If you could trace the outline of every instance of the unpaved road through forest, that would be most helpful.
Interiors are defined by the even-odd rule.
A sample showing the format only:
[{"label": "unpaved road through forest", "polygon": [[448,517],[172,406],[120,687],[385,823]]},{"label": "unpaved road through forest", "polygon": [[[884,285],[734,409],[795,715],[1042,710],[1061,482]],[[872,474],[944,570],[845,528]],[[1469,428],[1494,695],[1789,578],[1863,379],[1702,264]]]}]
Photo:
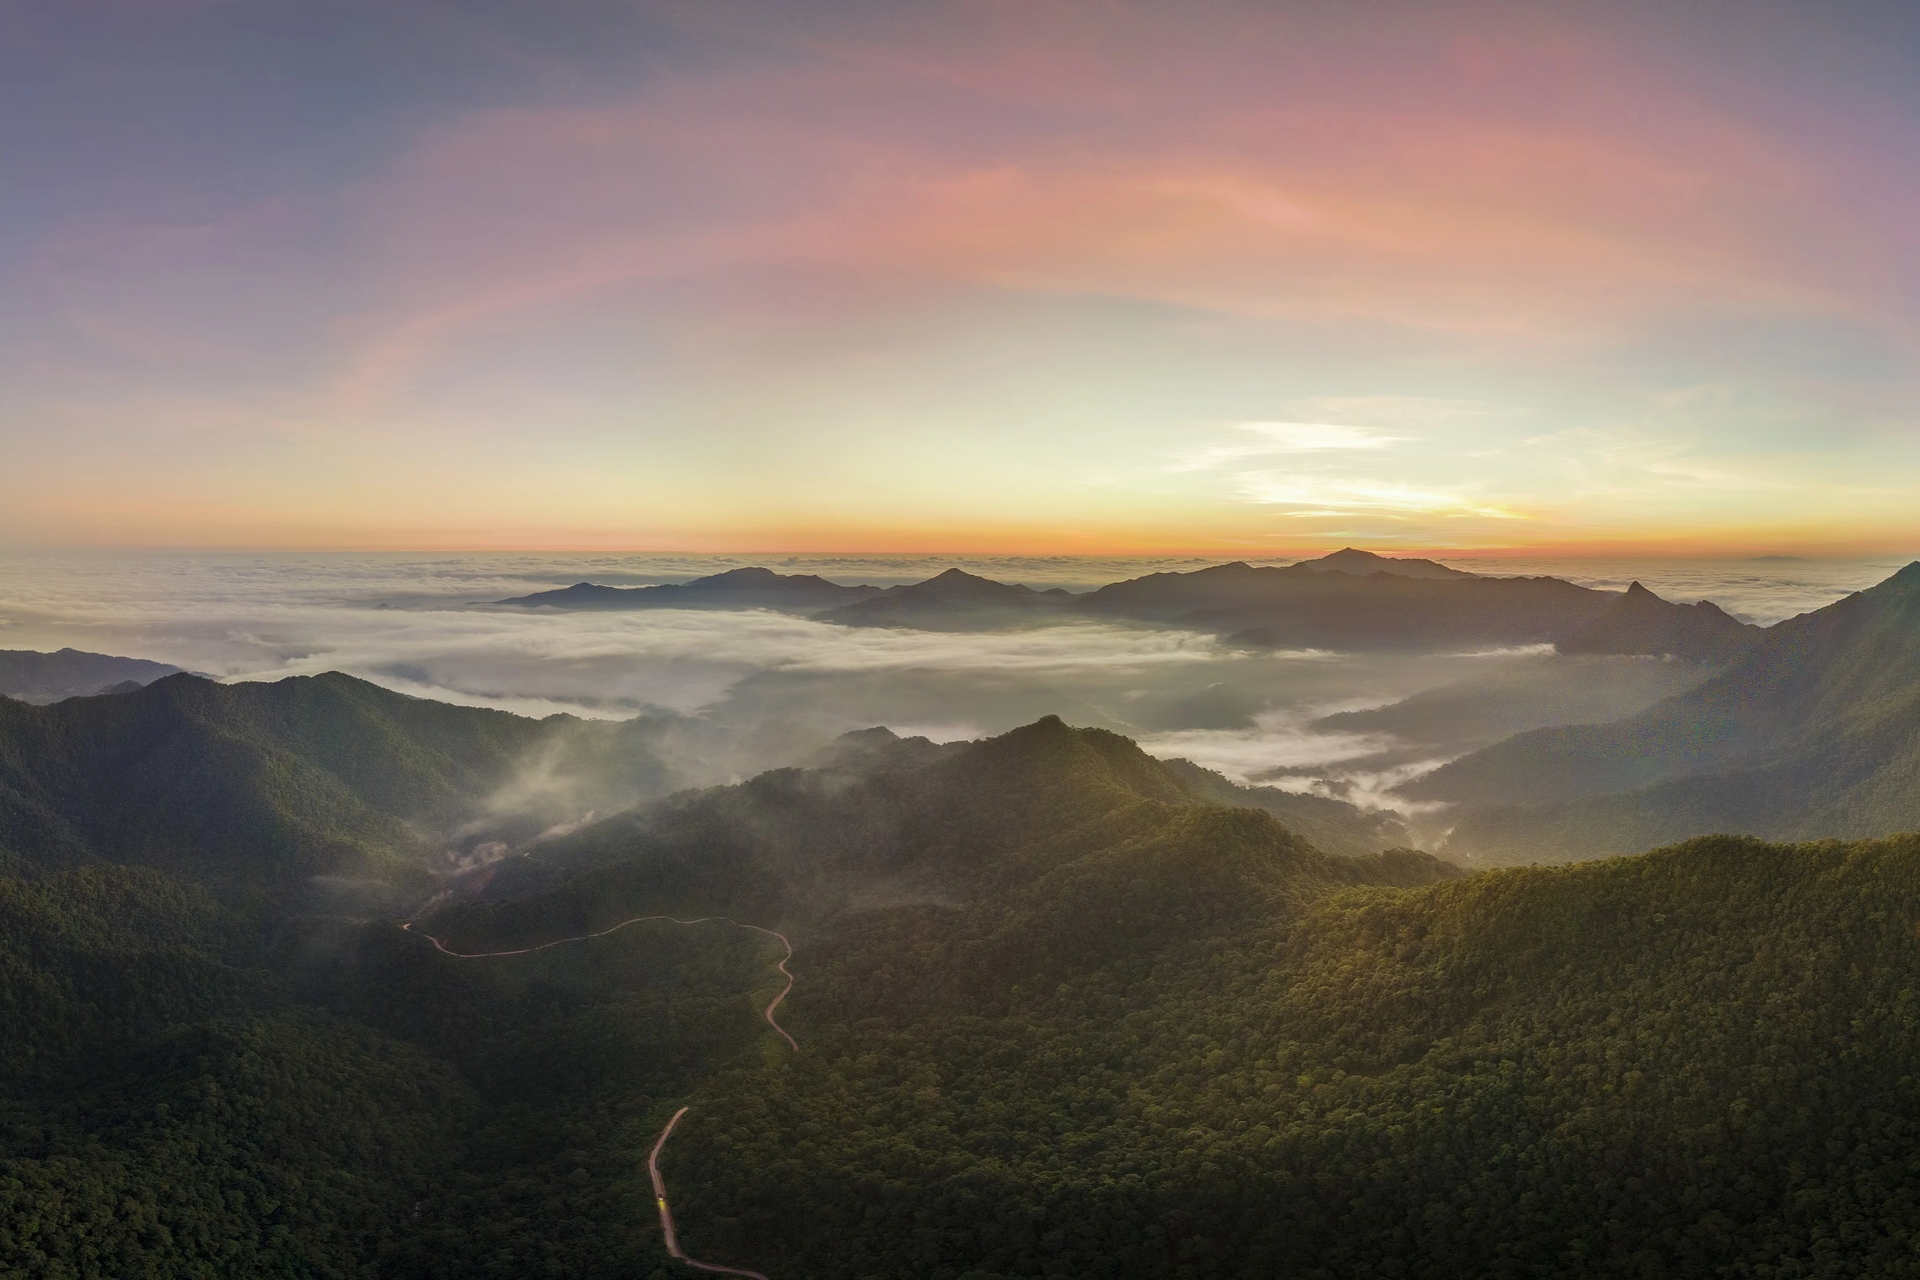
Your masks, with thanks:
[{"label": "unpaved road through forest", "polygon": [[781,1035],[796,1052],[799,1047],[796,1040],[774,1018],[775,1011],[791,991],[795,979],[787,966],[793,954],[790,940],[780,932],[759,926],[738,922],[725,917],[707,917],[685,920],[663,915],[650,915],[626,920],[600,931],[561,939],[527,948],[480,953],[461,953],[448,948],[439,938],[414,930],[411,921],[401,922],[402,930],[427,938],[441,953],[460,959],[498,958],[531,954],[549,948],[603,937],[635,924],[662,920],[687,926],[716,922],[769,935],[781,942],[786,953],[776,966],[786,979],[786,985],[763,1010],[763,1017],[773,1029]]},{"label": "unpaved road through forest", "polygon": [[[773,1014],[792,989],[795,978],[788,967],[793,951],[790,940],[778,931],[721,917],[703,917],[685,921],[662,914],[631,918],[597,932],[557,940],[526,948],[479,953],[461,953],[448,948],[438,937],[414,930],[410,921],[400,923],[402,930],[427,938],[442,954],[461,959],[499,958],[526,955],[557,946],[600,938],[634,924],[662,920],[685,926],[717,922],[770,935],[781,942],[786,952],[777,967],[787,980],[783,988],[763,1010],[763,1018],[797,1053],[799,1044],[776,1020]],[[700,1261],[685,1254],[679,1246],[663,1178],[658,1167],[658,1158],[675,1126],[689,1109],[683,1106],[669,1120],[649,1154],[648,1166],[666,1247],[671,1256],[693,1269],[713,1273],[749,1277],[753,1280],[770,1280],[764,1273]]]},{"label": "unpaved road through forest", "polygon": [[661,1133],[649,1156],[648,1165],[667,1249],[670,1255],[692,1268],[707,1272],[751,1277],[755,1280],[770,1280],[764,1273],[747,1269],[730,1267],[696,1260],[684,1253],[678,1243],[663,1178],[658,1168],[658,1158],[671,1132],[689,1108],[683,1107],[675,1113]]}]

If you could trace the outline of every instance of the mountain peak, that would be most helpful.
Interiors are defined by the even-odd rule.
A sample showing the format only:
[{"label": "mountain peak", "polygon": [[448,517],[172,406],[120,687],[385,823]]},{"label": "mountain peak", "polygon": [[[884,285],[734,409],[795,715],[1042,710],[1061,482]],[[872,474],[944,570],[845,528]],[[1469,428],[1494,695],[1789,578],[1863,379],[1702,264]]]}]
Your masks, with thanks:
[{"label": "mountain peak", "polygon": [[1920,587],[1920,560],[1909,563],[1881,583],[1879,587],[1886,587],[1898,584],[1904,588]]},{"label": "mountain peak", "polygon": [[1636,580],[1610,605],[1606,613],[1594,623],[1558,643],[1564,653],[1667,655],[1700,662],[1726,663],[1750,648],[1761,637],[1759,628],[1738,621],[1708,601],[1685,605],[1665,600]]},{"label": "mountain peak", "polygon": [[754,566],[744,566],[695,579],[689,584],[742,585],[766,585],[783,581],[782,576],[767,568]]},{"label": "mountain peak", "polygon": [[1069,778],[1105,787],[1120,788],[1139,797],[1173,803],[1190,803],[1194,798],[1188,787],[1159,761],[1149,756],[1130,739],[1103,729],[1072,727],[1054,713],[999,735],[970,744],[955,760],[955,768],[984,768],[989,776],[998,776],[1042,798],[1060,781]]},{"label": "mountain peak", "polygon": [[890,587],[863,601],[818,615],[822,620],[849,625],[878,626],[908,626],[939,629],[968,626],[968,620],[992,616],[995,611],[1018,610],[1027,617],[1044,608],[1058,607],[1073,598],[1066,592],[1040,592],[1024,585],[1004,583],[951,567],[937,575],[916,583]]},{"label": "mountain peak", "polygon": [[1404,577],[1435,579],[1458,579],[1478,576],[1426,559],[1389,557],[1352,547],[1348,547],[1319,558],[1300,561],[1294,566],[1318,572],[1334,572],[1360,576],[1383,572]]},{"label": "mountain peak", "polygon": [[1598,627],[1562,646],[1564,651],[1672,653],[1730,663],[1722,674],[1622,721],[1532,731],[1461,758],[1401,789],[1410,798],[1469,804],[1449,846],[1501,857],[1586,856],[1619,853],[1728,827],[1773,839],[1880,834],[1920,827],[1920,793],[1913,787],[1913,725],[1920,722],[1920,566],[1917,562],[1872,587],[1765,629],[1739,623],[1708,602],[1627,610],[1624,596]]}]

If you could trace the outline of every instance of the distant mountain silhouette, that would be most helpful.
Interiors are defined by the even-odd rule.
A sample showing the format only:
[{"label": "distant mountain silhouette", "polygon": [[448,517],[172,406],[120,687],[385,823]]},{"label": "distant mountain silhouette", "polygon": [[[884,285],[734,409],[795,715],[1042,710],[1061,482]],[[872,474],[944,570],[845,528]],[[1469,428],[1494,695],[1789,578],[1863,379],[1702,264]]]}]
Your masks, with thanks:
[{"label": "distant mountain silhouette", "polygon": [[1298,562],[1292,567],[1360,576],[1383,572],[1405,577],[1435,579],[1454,579],[1480,576],[1446,566],[1429,559],[1411,558],[1393,558],[1354,548],[1345,548],[1326,556]]},{"label": "distant mountain silhouette", "polygon": [[1560,651],[1570,653],[1663,655],[1716,664],[1731,661],[1758,641],[1764,628],[1738,621],[1707,600],[1686,606],[1666,601],[1636,581],[1593,625],[1559,644]]},{"label": "distant mountain silhouette", "polygon": [[863,600],[818,615],[823,620],[847,625],[941,629],[984,622],[1003,622],[1042,611],[1064,609],[1074,598],[1071,593],[1059,588],[1042,591],[1020,585],[1002,583],[952,568],[921,583],[889,588]]},{"label": "distant mountain silhouette", "polygon": [[1335,712],[1312,722],[1314,730],[1337,733],[1385,734],[1407,745],[1407,761],[1455,759],[1523,732],[1547,726],[1594,723],[1622,719],[1703,683],[1718,671],[1707,664],[1604,654],[1559,656],[1479,665],[1459,680],[1420,691],[1400,701],[1372,708]]},{"label": "distant mountain silhouette", "polygon": [[0,651],[0,695],[40,705],[72,697],[124,691],[126,686],[140,687],[181,670],[168,664],[141,659],[112,656],[65,648],[51,653],[28,651]]},{"label": "distant mountain silhouette", "polygon": [[1619,723],[1541,729],[1515,737],[1465,757],[1402,789],[1410,797],[1463,803],[1450,850],[1505,861],[1597,856],[1634,850],[1697,834],[1726,831],[1787,839],[1864,836],[1920,828],[1920,562],[1877,586],[1770,628],[1727,672]]},{"label": "distant mountain silhouette", "polygon": [[1082,594],[1002,583],[953,567],[923,582],[885,588],[840,585],[814,575],[783,576],[761,567],[737,569],[683,583],[623,589],[588,583],[491,603],[573,610],[625,610],[655,608],[767,608],[802,614],[840,625],[957,631],[994,629],[1072,616],[1169,623],[1222,635],[1233,643],[1253,648],[1300,647],[1363,651],[1432,651],[1456,648],[1558,644],[1576,652],[1666,655],[1719,662],[1738,652],[1753,629],[1708,604],[1673,606],[1641,588],[1632,600],[1551,577],[1493,577],[1456,570],[1429,560],[1392,558],[1351,548],[1287,567],[1259,567],[1236,561],[1186,573],[1152,573]]},{"label": "distant mountain silhouette", "polygon": [[1437,649],[1551,643],[1582,632],[1603,616],[1618,595],[1581,587],[1556,578],[1414,577],[1380,571],[1364,576],[1301,565],[1258,568],[1237,561],[1187,573],[1160,573],[1110,585],[1075,599],[1074,611],[1099,616],[1166,622],[1211,631],[1247,646],[1429,651]]},{"label": "distant mountain silhouette", "polygon": [[677,584],[619,588],[583,582],[564,588],[489,603],[527,607],[549,607],[568,610],[628,610],[652,608],[759,608],[808,613],[856,602],[878,594],[882,589],[864,585],[842,586],[815,575],[781,575],[762,567],[743,567]]}]

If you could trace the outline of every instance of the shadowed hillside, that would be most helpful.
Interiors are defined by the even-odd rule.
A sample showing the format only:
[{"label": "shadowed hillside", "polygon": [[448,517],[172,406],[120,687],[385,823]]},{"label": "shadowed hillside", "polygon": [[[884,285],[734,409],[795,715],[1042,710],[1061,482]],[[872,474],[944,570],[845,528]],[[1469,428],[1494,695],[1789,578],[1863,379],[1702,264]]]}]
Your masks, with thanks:
[{"label": "shadowed hillside", "polygon": [[[1088,897],[1075,879],[994,904],[878,916],[818,944],[796,1006],[811,1049],[780,1069],[734,1072],[714,1082],[669,1163],[670,1178],[704,1212],[690,1230],[775,1275],[1184,1275],[1447,1276],[1803,1274],[1910,1274],[1920,1097],[1907,1065],[1912,985],[1920,978],[1920,852],[1912,841],[1786,848],[1724,838],[1574,869],[1497,872],[1410,891],[1361,888],[1279,908],[1234,843],[1216,837],[1192,896],[1170,904],[1168,941],[1149,951],[1128,930],[1130,903]],[[1101,861],[1107,884],[1132,882],[1165,853],[1150,843],[1114,850]],[[1063,957],[1058,912],[1076,911],[1083,941]],[[1230,882],[1261,908],[1235,907],[1213,896]],[[1024,972],[1007,958],[1031,953],[1064,960]]]},{"label": "shadowed hillside", "polygon": [[479,818],[510,824],[515,815],[491,813],[487,801],[535,764],[577,768],[608,793],[633,798],[664,791],[659,764],[634,736],[646,726],[587,725],[565,716],[536,721],[501,712],[411,698],[337,673],[271,683],[222,684],[178,674],[126,695],[68,700],[42,708],[0,699],[0,869],[26,875],[109,861],[160,867],[194,878],[286,889],[313,876],[366,881],[368,892],[422,893],[428,870],[441,866],[457,827]]},{"label": "shadowed hillside", "polygon": [[1620,723],[1535,730],[1466,757],[1403,789],[1415,798],[1459,801],[1463,811],[1449,848],[1499,861],[1580,857],[1621,852],[1705,832],[1731,830],[1778,838],[1873,835],[1920,827],[1920,568],[1917,563],[1867,591],[1770,628],[1746,656],[1717,678]]},{"label": "shadowed hillside", "polygon": [[[648,913],[729,914],[808,928],[878,901],[956,901],[988,890],[1009,891],[1069,855],[1147,836],[1171,823],[1248,823],[1266,839],[1325,883],[1350,883],[1379,861],[1324,854],[1253,806],[1229,811],[1242,789],[1183,762],[1163,764],[1121,736],[1097,729],[1074,729],[1052,716],[999,737],[932,752],[896,739],[838,768],[773,770],[741,785],[689,793],[604,821],[541,847],[537,859],[508,865],[487,885],[487,904],[446,908],[431,925],[466,946],[517,946],[595,930],[626,916]],[[1389,857],[1437,877],[1453,870],[1427,855],[1406,852]],[[1324,822],[1365,822],[1353,807],[1325,800]]]},{"label": "shadowed hillside", "polygon": [[1561,653],[1636,654],[1673,657],[1718,665],[1733,661],[1759,641],[1763,628],[1736,620],[1708,600],[1685,606],[1665,601],[1635,581],[1607,612],[1590,626],[1558,644]]},{"label": "shadowed hillside", "polygon": [[0,651],[0,695],[39,705],[73,697],[125,692],[181,670],[165,663],[91,653],[65,648],[54,652]]},{"label": "shadowed hillside", "polygon": [[[869,730],[799,768],[670,798],[550,841],[408,933],[389,920],[273,919],[260,903],[148,868],[96,867],[0,885],[0,1266],[30,1274],[522,1275],[667,1275],[644,1163],[666,1116],[690,1108],[661,1160],[687,1251],[784,1277],[1459,1277],[1915,1274],[1920,1096],[1908,1062],[1920,976],[1920,846],[1914,839],[1788,846],[1720,836],[1630,858],[1470,875],[1411,850],[1343,858],[1320,849],[1193,766],[1156,762],[1123,737],[1046,719],[991,740],[942,746]],[[482,771],[519,723],[473,745],[450,707],[422,713],[325,681],[257,688],[224,714],[252,725],[250,743],[366,734],[380,767]],[[633,918],[725,914],[792,938],[791,1048],[757,1015],[781,983],[779,946],[754,930]],[[354,776],[338,755],[313,745],[297,757]]]}]

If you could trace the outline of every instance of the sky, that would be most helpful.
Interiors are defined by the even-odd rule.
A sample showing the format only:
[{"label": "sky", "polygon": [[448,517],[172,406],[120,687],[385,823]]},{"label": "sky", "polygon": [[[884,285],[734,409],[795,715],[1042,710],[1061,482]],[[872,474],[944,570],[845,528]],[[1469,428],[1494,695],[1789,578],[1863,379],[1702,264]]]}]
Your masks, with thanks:
[{"label": "sky", "polygon": [[1336,547],[1541,554],[1880,554],[1920,549],[1920,7],[1902,4],[1049,3],[615,3],[610,0],[0,0],[0,546],[1288,555]]}]

